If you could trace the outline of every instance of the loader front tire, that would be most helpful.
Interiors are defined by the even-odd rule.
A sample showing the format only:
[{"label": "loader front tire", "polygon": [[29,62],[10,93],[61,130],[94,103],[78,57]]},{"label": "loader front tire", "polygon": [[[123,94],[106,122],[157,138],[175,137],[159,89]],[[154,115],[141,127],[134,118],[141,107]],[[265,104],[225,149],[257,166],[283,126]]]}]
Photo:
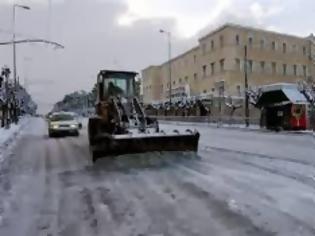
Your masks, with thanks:
[{"label": "loader front tire", "polygon": [[89,143],[91,146],[95,144],[95,138],[100,131],[99,128],[100,130],[100,119],[96,117],[93,117],[89,119],[88,126],[88,133]]}]

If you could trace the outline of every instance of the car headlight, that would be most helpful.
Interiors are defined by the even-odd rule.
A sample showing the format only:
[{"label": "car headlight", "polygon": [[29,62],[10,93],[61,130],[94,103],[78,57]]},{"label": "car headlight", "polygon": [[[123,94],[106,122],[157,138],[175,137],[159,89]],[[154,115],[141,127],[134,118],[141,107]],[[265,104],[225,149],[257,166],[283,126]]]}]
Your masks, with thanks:
[{"label": "car headlight", "polygon": [[54,129],[58,129],[60,127],[57,125],[52,125],[51,128]]},{"label": "car headlight", "polygon": [[75,128],[78,127],[74,124],[71,124],[70,126],[71,128]]}]

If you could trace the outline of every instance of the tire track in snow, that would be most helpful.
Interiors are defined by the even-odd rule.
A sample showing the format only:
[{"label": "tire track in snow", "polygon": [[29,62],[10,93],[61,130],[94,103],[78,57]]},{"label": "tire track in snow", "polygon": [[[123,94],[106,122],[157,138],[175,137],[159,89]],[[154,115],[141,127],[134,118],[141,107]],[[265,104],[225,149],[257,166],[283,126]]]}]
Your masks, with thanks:
[{"label": "tire track in snow", "polygon": [[[275,200],[277,197],[269,194],[271,193],[259,185],[252,184],[256,181],[246,178],[246,171],[240,175],[241,174],[234,171],[234,173],[230,170],[217,166],[215,162],[212,163],[212,171],[208,173],[208,174],[198,170],[200,165],[204,169],[207,163],[203,162],[205,158],[201,158],[201,163],[196,162],[195,164],[189,162],[187,165],[182,163],[175,166],[180,170],[184,172],[183,175],[190,176],[192,177],[189,181],[211,193],[217,195],[217,199],[225,199],[228,203],[231,196],[237,197],[239,194],[240,196],[238,200],[242,202],[242,207],[247,213],[244,215],[252,215],[249,217],[253,219],[253,215],[259,216],[266,215],[275,215],[275,217],[282,219],[275,221],[284,221],[280,224],[286,224],[288,228],[293,228],[287,232],[296,232],[301,229],[306,235],[313,235],[314,229],[311,218],[306,215],[312,216],[311,210],[303,212],[301,216],[297,216],[292,212],[287,212],[284,208],[280,209]],[[272,218],[268,218],[266,219],[258,220],[259,225],[273,224]],[[223,159],[226,157],[221,153],[217,153],[218,157],[216,159]],[[244,201],[242,195],[246,196],[248,203]],[[277,227],[274,226],[272,231],[277,231]],[[271,177],[270,181],[279,180]],[[295,228],[297,224],[301,227],[299,229]],[[260,181],[264,179],[261,174]],[[201,184],[203,182],[207,183],[209,184]],[[291,221],[291,225],[287,223]],[[241,194],[238,192],[242,190]],[[247,205],[251,203],[253,205]],[[286,179],[284,182],[289,180]]]},{"label": "tire track in snow", "polygon": [[239,154],[246,156],[254,156],[258,158],[273,160],[277,160],[285,162],[291,162],[304,165],[311,166],[315,167],[315,163],[311,163],[307,161],[299,159],[288,158],[284,158],[275,156],[257,153],[250,152],[232,149],[219,147],[206,145],[201,145],[200,150],[200,151],[204,152],[208,152],[210,150],[214,150],[220,152],[227,152]]},{"label": "tire track in snow", "polygon": [[[248,167],[252,167],[252,168],[272,174],[284,177],[308,186],[314,188],[315,186],[314,176],[315,170],[315,166],[308,164],[303,161],[295,161],[293,162],[289,160],[263,155],[246,152],[235,151],[228,149],[222,149],[212,148],[212,149],[220,152],[225,153],[224,158],[220,158],[222,163],[222,160],[229,160],[224,162],[224,166],[230,165],[233,163],[245,167],[244,171],[248,172],[249,171]],[[300,167],[299,170],[303,168],[303,172],[297,172],[297,169],[291,168],[291,170],[285,169],[284,165],[289,163],[293,163],[290,165],[295,165],[295,167]],[[214,155],[209,154],[212,156],[209,158],[204,158],[203,161],[207,163],[212,163],[214,159],[219,159]],[[212,152],[210,150],[204,151],[204,150],[199,153],[204,156]],[[307,176],[304,172],[308,170],[309,174]],[[257,159],[262,159],[262,160],[257,161]],[[231,154],[237,154],[232,156]],[[263,160],[269,160],[268,162]],[[215,163],[218,164],[218,162]]]},{"label": "tire track in snow", "polygon": [[[64,153],[65,157],[71,165],[61,176],[63,184],[65,188],[64,191],[67,196],[64,200],[67,205],[65,208],[61,209],[61,212],[68,211],[64,213],[59,213],[62,215],[68,212],[77,212],[72,217],[73,220],[65,219],[63,234],[61,235],[74,235],[71,230],[71,229],[75,228],[79,235],[98,235],[99,231],[99,228],[97,212],[98,203],[96,197],[97,193],[96,188],[97,184],[91,175],[95,174],[92,170],[86,155],[87,151],[82,151],[82,148],[78,148],[79,143],[83,142],[82,138],[77,139],[71,138],[67,138],[63,144]],[[109,230],[106,230],[106,235],[111,235]],[[67,203],[68,199],[71,201]]]},{"label": "tire track in snow", "polygon": [[41,201],[40,210],[37,216],[38,218],[36,223],[37,235],[58,235],[58,221],[59,201],[61,190],[60,192],[60,187],[58,175],[58,169],[57,167],[61,165],[59,159],[55,158],[56,152],[59,156],[60,151],[57,140],[48,138],[47,137],[42,140],[41,146],[45,151],[41,158],[44,162],[44,166],[42,166],[42,170],[44,183],[42,189],[44,192]]}]

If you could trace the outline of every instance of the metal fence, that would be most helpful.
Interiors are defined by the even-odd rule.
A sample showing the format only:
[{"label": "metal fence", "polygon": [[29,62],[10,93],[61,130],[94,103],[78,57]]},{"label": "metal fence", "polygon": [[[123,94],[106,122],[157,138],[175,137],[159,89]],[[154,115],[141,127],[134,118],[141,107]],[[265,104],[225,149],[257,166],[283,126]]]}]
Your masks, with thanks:
[{"label": "metal fence", "polygon": [[[219,123],[233,125],[245,125],[245,117],[241,117],[219,116],[153,116],[159,120],[169,121],[186,122],[190,122],[215,123]],[[260,118],[250,118],[249,120],[251,125],[260,125]]]}]

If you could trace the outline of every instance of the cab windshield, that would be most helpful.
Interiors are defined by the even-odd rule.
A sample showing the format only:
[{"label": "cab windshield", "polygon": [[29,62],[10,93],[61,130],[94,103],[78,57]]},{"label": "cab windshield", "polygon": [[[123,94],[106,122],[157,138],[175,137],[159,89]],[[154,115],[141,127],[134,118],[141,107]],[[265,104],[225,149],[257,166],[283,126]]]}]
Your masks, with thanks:
[{"label": "cab windshield", "polygon": [[104,81],[104,90],[105,96],[132,96],[134,92],[133,89],[132,79],[124,78],[106,78]]}]

